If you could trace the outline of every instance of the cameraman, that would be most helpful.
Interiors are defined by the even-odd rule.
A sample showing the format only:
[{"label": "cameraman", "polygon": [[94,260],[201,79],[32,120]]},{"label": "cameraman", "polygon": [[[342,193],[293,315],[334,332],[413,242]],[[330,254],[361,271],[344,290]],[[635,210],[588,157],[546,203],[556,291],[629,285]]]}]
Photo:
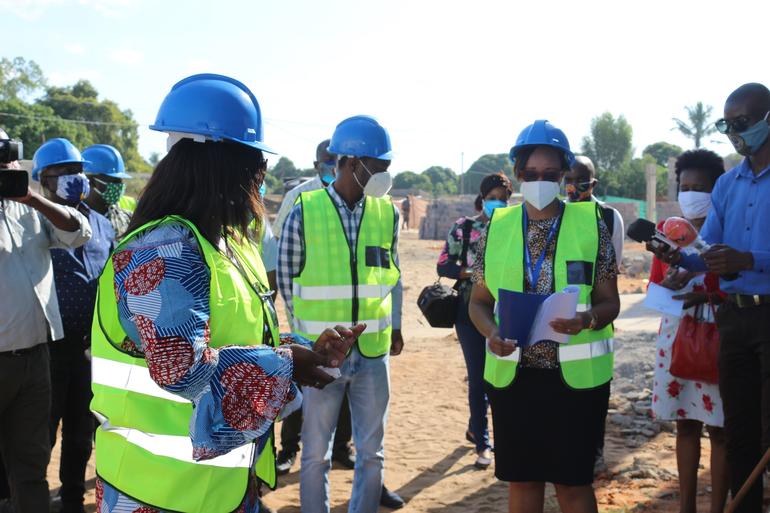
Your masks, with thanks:
[{"label": "cameraman", "polygon": [[[63,337],[50,253],[51,248],[73,248],[83,244],[91,237],[91,228],[86,218],[75,209],[56,204],[29,190],[24,197],[0,198],[0,342],[0,452],[7,468],[12,498],[17,513],[36,513],[48,511],[49,501],[46,471],[50,455],[49,429],[51,386],[47,342]],[[8,169],[20,169],[18,161],[0,163],[0,174]],[[0,144],[9,140],[8,135],[0,128]]]}]

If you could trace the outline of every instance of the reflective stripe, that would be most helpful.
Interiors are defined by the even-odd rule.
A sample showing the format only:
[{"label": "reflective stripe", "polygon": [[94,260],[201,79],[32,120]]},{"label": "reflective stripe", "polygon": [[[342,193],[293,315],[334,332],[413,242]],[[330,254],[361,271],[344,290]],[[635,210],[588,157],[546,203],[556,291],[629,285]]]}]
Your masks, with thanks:
[{"label": "reflective stripe", "polygon": [[559,362],[565,362],[590,359],[612,353],[614,349],[614,339],[606,339],[588,343],[573,345],[563,345],[559,347]]},{"label": "reflective stripe", "polygon": [[584,312],[589,310],[591,306],[590,304],[578,304],[577,307],[576,311],[579,312]]},{"label": "reflective stripe", "polygon": [[[292,285],[292,292],[294,296],[304,300],[324,300],[353,299],[353,285],[321,286],[304,286],[294,281]],[[358,298],[367,299],[375,298],[380,299],[386,298],[391,293],[392,287],[385,285],[368,285],[364,284],[358,286]]]},{"label": "reflective stripe", "polygon": [[228,468],[250,468],[254,449],[254,444],[248,444],[237,448],[224,455],[201,461],[192,460],[193,448],[190,438],[186,436],[163,435],[146,433],[136,429],[115,427],[111,425],[107,419],[97,414],[101,424],[100,428],[105,432],[117,434],[124,438],[127,442],[140,447],[155,455],[167,457],[190,464]]},{"label": "reflective stripe", "polygon": [[[334,328],[339,325],[346,326],[350,325],[350,320],[328,322],[324,321],[310,321],[299,319],[295,319],[295,329],[301,333],[312,335],[320,335],[326,328]],[[392,323],[391,316],[386,317],[378,320],[360,320],[359,323],[364,323],[367,327],[365,333],[375,333],[383,331],[390,327]]]},{"label": "reflective stripe", "polygon": [[99,357],[92,357],[92,383],[129,391],[175,402],[186,403],[191,403],[182,397],[164,390],[151,379],[148,367],[119,362]]}]

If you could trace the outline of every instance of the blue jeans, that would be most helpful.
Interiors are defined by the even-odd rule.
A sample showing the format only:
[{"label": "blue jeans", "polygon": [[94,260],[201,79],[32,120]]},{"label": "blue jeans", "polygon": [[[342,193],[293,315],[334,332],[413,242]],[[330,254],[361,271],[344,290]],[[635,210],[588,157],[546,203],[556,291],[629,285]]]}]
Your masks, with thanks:
[{"label": "blue jeans", "polygon": [[488,404],[483,377],[486,353],[484,336],[477,331],[467,314],[467,304],[461,303],[455,325],[455,329],[464,355],[468,376],[468,399],[470,414],[468,428],[475,438],[477,452],[490,448],[487,413]]},{"label": "blue jeans", "polygon": [[303,444],[301,455],[300,490],[301,513],[326,513],[330,512],[328,474],[331,467],[332,445],[341,403],[347,387],[351,412],[353,440],[356,448],[356,459],[349,513],[375,513],[378,509],[383,479],[384,457],[384,432],[388,409],[389,395],[389,355],[378,358],[365,358],[355,347],[341,367],[341,377],[321,390],[307,387],[303,388],[303,423],[301,437]]}]

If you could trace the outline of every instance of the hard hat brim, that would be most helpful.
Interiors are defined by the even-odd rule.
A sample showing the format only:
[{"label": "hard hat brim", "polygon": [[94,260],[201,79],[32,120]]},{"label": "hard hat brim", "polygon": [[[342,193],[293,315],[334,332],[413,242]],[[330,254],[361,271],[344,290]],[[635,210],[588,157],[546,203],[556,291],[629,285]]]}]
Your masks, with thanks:
[{"label": "hard hat brim", "polygon": [[47,164],[44,166],[36,168],[33,168],[32,173],[34,173],[33,177],[36,181],[36,176],[39,176],[39,174],[43,169],[54,166],[73,163],[90,164],[91,161],[80,159],[81,160],[73,159],[69,159]]},{"label": "hard hat brim", "polygon": [[257,149],[270,154],[278,154],[278,152],[274,150],[269,146],[260,141],[245,141],[235,138],[223,135],[215,136],[211,133],[199,132],[191,132],[189,127],[174,127],[163,125],[156,125],[154,124],[149,126],[149,129],[160,132],[178,132],[201,135],[212,141],[217,142],[223,140],[227,140],[248,146],[252,148]]}]

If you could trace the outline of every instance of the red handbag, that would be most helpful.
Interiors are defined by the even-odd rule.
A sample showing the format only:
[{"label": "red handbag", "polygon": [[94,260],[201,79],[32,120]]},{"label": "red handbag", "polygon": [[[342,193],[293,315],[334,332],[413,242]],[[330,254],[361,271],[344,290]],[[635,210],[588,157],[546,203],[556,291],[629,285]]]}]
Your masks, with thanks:
[{"label": "red handbag", "polygon": [[[718,383],[718,360],[720,341],[719,333],[715,322],[711,322],[698,315],[699,311],[703,313],[703,305],[699,305],[695,311],[695,315],[685,315],[681,320],[673,345],[670,373],[674,376],[684,379],[709,383]],[[712,314],[712,319],[715,319],[715,307],[710,301],[708,305]]]}]

